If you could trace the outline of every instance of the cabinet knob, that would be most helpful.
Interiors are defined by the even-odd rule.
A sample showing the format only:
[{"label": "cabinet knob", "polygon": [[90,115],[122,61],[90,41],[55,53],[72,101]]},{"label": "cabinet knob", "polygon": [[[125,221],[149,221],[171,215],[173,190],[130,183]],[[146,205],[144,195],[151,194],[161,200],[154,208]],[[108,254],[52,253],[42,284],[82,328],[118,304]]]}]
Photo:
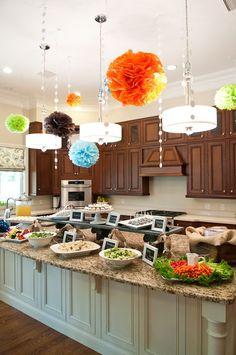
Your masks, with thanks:
[{"label": "cabinet knob", "polygon": [[202,133],[200,137],[203,138],[203,134]]},{"label": "cabinet knob", "polygon": [[225,132],[222,132],[223,137],[225,134]]},{"label": "cabinet knob", "polygon": [[40,191],[40,188],[38,188],[38,191]]},{"label": "cabinet knob", "polygon": [[224,193],[227,191],[223,190],[223,194]]},{"label": "cabinet knob", "polygon": [[233,193],[233,190],[230,190],[231,193]]},{"label": "cabinet knob", "polygon": [[132,143],[128,142],[128,146],[129,145]]},{"label": "cabinet knob", "polygon": [[203,194],[204,190],[204,189],[202,189],[201,191]]},{"label": "cabinet knob", "polygon": [[232,131],[230,131],[230,135],[232,135]]}]

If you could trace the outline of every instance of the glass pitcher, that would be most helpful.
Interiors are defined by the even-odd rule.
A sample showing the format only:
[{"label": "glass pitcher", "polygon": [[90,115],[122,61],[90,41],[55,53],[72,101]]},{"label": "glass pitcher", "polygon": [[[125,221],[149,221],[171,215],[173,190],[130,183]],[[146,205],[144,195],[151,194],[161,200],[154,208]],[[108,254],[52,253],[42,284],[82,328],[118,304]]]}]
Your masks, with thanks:
[{"label": "glass pitcher", "polygon": [[31,214],[31,207],[32,199],[24,193],[16,200],[16,216],[30,216]]}]

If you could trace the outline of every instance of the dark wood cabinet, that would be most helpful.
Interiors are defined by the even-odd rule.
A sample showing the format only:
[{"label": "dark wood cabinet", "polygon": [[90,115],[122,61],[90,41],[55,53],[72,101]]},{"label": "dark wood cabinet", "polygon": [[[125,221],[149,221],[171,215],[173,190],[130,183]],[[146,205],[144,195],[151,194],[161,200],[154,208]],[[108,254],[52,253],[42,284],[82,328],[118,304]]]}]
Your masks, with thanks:
[{"label": "dark wood cabinet", "polygon": [[188,159],[189,163],[187,187],[187,197],[230,198],[236,198],[236,139],[216,139],[216,140],[203,143],[197,143],[188,145]]},{"label": "dark wood cabinet", "polygon": [[[28,162],[28,174],[29,190],[29,194],[33,196],[44,195],[52,195],[52,178],[53,174],[52,172],[53,156],[51,150],[44,152],[40,150],[36,149],[29,149]],[[42,122],[31,122],[29,128],[29,133],[42,133]]]},{"label": "dark wood cabinet", "polygon": [[152,146],[159,145],[159,121],[157,115],[156,117],[152,117],[143,119],[142,122],[142,132],[143,130],[142,139],[142,145],[145,146]]},{"label": "dark wood cabinet", "polygon": [[52,155],[51,151],[42,152],[41,150],[29,149],[29,194],[33,196],[44,195],[52,195]]},{"label": "dark wood cabinet", "polygon": [[188,168],[187,191],[187,197],[201,196],[205,196],[204,195],[206,187],[205,170],[205,158],[204,143],[197,143],[195,144],[189,144],[188,147],[188,158],[189,164]]},{"label": "dark wood cabinet", "polygon": [[133,120],[127,122],[127,135],[128,141],[127,143],[129,148],[132,147],[140,146],[141,144],[141,136],[142,132],[141,127],[142,120]]},{"label": "dark wood cabinet", "polygon": [[67,150],[61,150],[59,154],[60,154],[60,170],[61,180],[67,180],[84,179],[84,180],[88,179],[92,179],[92,168],[85,168],[79,167],[72,163],[72,162],[69,157],[68,152]]},{"label": "dark wood cabinet", "polygon": [[116,194],[125,195],[145,195],[149,194],[149,178],[144,178],[139,176],[139,170],[141,155],[141,150],[138,148],[131,148],[129,149],[115,149],[108,151],[103,151],[102,156],[102,194],[108,194],[112,195]]},{"label": "dark wood cabinet", "polygon": [[147,177],[141,177],[139,173],[139,171],[141,163],[141,150],[136,148],[137,149],[133,148],[128,150],[128,167],[127,171],[128,177],[128,192],[129,194],[140,195],[149,195],[149,178]]}]

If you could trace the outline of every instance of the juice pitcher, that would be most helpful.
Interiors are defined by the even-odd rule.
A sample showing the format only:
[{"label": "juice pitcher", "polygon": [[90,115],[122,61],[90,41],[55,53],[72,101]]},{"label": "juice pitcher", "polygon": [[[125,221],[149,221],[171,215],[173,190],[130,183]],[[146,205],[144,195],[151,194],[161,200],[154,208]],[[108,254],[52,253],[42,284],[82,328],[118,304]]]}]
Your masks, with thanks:
[{"label": "juice pitcher", "polygon": [[31,207],[32,199],[24,193],[16,200],[16,216],[30,216],[31,214]]}]

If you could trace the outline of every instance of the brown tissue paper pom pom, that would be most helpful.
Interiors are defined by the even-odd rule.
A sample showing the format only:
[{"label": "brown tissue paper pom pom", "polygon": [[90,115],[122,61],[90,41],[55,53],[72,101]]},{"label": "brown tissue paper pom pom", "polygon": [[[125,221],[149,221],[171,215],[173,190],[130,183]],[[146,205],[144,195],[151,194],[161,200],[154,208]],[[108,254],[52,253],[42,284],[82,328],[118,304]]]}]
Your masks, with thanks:
[{"label": "brown tissue paper pom pom", "polygon": [[44,127],[47,133],[53,134],[60,137],[66,137],[71,136],[75,129],[75,125],[72,121],[72,118],[66,114],[61,112],[57,112],[55,111],[45,118],[44,123]]}]

